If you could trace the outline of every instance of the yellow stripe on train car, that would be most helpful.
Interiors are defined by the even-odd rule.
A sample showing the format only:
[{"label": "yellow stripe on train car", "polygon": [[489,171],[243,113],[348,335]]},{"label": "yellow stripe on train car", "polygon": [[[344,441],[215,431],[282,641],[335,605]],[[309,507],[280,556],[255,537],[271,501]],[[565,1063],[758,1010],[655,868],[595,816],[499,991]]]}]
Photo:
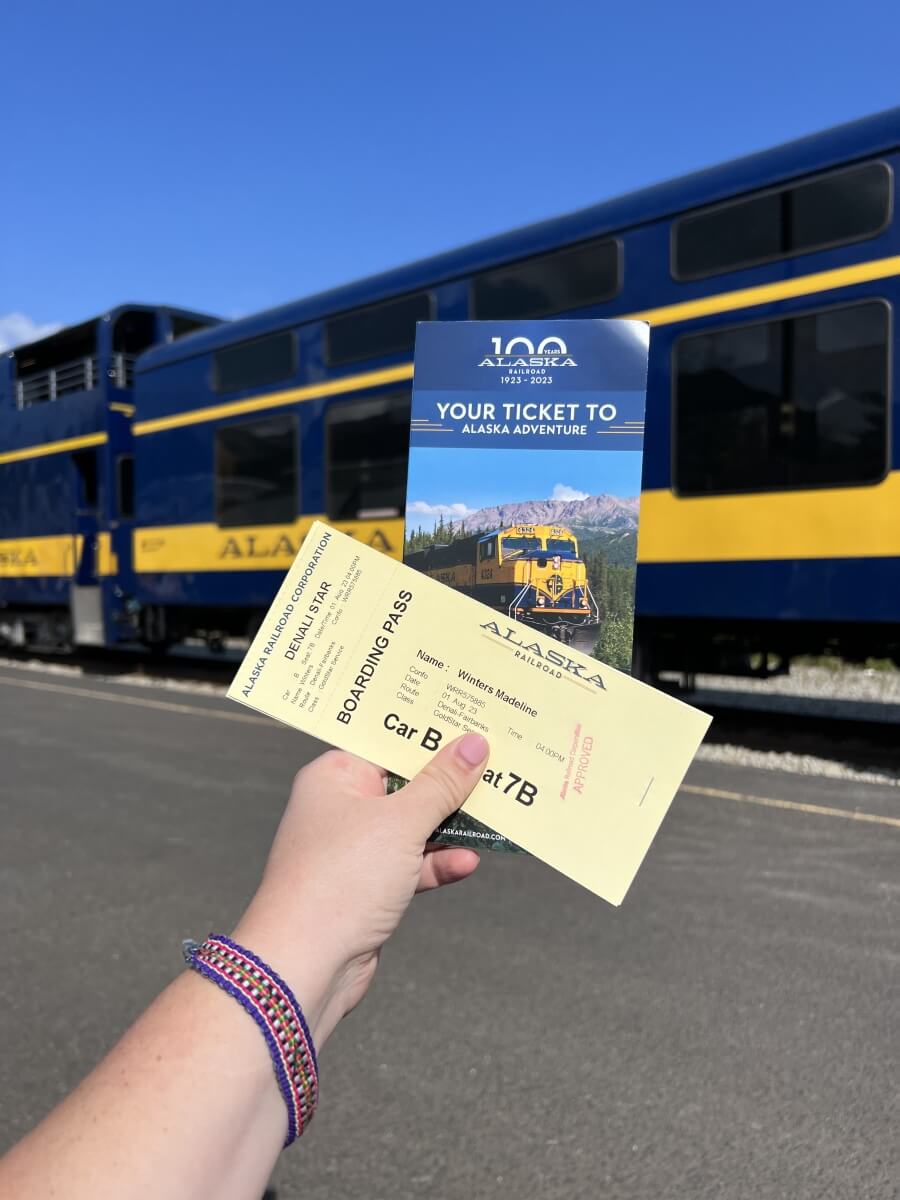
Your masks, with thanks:
[{"label": "yellow stripe on train car", "polygon": [[888,278],[900,274],[900,255],[887,258],[867,261],[784,280],[698,298],[630,314],[631,319],[645,320],[652,325],[670,324],[786,300]]},{"label": "yellow stripe on train car", "polygon": [[[900,255],[867,261],[778,281],[626,314],[610,314],[623,319],[640,319],[654,325],[666,325],[829,291],[900,275]],[[395,366],[260,395],[135,422],[131,428],[136,437],[172,429],[367,389],[413,379],[413,363],[405,363]]]},{"label": "yellow stripe on train car", "polygon": [[[644,320],[655,326],[678,323],[848,287],[900,275],[900,256],[892,256],[723,293],[719,293],[626,314],[611,314],[623,318]],[[413,363],[403,363],[396,366],[342,377],[300,387],[268,393],[132,423],[132,431],[136,437],[199,423],[287,406],[304,401],[363,390],[412,379]],[[0,452],[0,464],[28,459],[104,443],[108,440],[104,433],[37,445],[14,451]]]},{"label": "yellow stripe on train car", "polygon": [[[63,534],[13,539],[0,539],[0,578],[71,578],[79,561],[82,547],[82,535]],[[115,575],[118,569],[117,559],[111,547],[110,533],[104,531],[97,534],[97,576],[104,577]]]},{"label": "yellow stripe on train car", "polygon": [[403,552],[403,521],[400,517],[351,521],[332,520],[323,515],[304,515],[291,524],[223,528],[211,523],[137,528],[133,535],[133,559],[135,571],[143,574],[179,572],[222,572],[275,570],[284,571],[291,565],[312,522],[319,519],[400,560]]},{"label": "yellow stripe on train car", "polygon": [[[893,472],[882,482],[872,486],[690,498],[682,498],[667,490],[648,490],[641,495],[638,559],[640,563],[673,563],[876,557],[900,557],[900,472]],[[286,570],[313,520],[329,518],[310,514],[289,525],[222,529],[213,524],[173,526],[139,529],[134,532],[134,569],[143,572]],[[334,526],[397,558],[402,557],[403,523],[399,517],[373,521],[331,521]]]},{"label": "yellow stripe on train car", "polygon": [[0,465],[54,454],[69,451],[105,444],[108,440],[107,433],[95,433],[26,447],[16,450],[0,452]]},{"label": "yellow stripe on train car", "polygon": [[397,366],[333,379],[319,383],[273,392],[197,409],[183,411],[172,415],[135,422],[131,428],[136,437],[198,423],[290,405],[300,402],[381,386],[411,379],[413,374],[413,363],[404,363]]},{"label": "yellow stripe on train car", "polygon": [[50,535],[32,538],[0,539],[0,578],[67,577],[73,575],[77,552],[76,539],[71,535]]},{"label": "yellow stripe on train car", "polygon": [[900,556],[900,472],[892,472],[881,482],[871,486],[687,498],[678,497],[668,490],[649,490],[641,493],[638,554],[639,564],[884,557]]}]

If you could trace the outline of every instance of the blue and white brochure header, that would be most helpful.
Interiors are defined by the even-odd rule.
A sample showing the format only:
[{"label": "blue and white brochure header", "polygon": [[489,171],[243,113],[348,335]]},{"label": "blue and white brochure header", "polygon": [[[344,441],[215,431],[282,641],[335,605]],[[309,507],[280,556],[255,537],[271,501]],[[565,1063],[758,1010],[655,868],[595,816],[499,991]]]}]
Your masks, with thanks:
[{"label": "blue and white brochure header", "polygon": [[417,333],[410,447],[446,447],[641,451],[643,442],[649,327],[642,322],[623,320],[448,322],[419,323]]}]

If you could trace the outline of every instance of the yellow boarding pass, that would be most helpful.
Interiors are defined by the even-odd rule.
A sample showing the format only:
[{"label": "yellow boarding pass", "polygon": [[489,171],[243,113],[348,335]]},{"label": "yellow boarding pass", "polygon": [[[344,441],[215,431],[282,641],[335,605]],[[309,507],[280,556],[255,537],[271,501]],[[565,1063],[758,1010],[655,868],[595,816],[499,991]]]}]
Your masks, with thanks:
[{"label": "yellow boarding pass", "polygon": [[706,715],[448,587],[317,521],[311,528],[229,690],[229,697],[301,731],[411,778],[435,751],[466,731],[478,731],[488,738],[492,751],[482,779],[464,805],[464,811],[613,904],[620,905],[708,727]]}]

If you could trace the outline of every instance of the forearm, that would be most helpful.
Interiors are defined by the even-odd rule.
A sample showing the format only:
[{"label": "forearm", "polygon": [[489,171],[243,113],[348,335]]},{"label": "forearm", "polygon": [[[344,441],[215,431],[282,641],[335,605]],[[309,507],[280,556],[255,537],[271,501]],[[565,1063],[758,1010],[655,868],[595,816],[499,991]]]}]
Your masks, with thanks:
[{"label": "forearm", "polygon": [[[254,1022],[233,999],[201,976],[186,971],[160,996],[81,1086],[0,1163],[0,1194],[30,1200],[55,1195],[64,1200],[93,1200],[113,1194],[133,1200],[190,1200],[213,1196],[218,1200],[259,1200],[286,1136],[287,1116],[265,1040]],[[311,1011],[321,1007],[313,997]]]},{"label": "forearm", "polygon": [[[200,974],[185,972],[154,1003],[82,1085],[0,1163],[0,1196],[28,1200],[105,1200],[106,1196],[124,1200],[259,1200],[288,1132],[300,1129],[314,1102],[314,1062],[295,1002],[300,1003],[313,1045],[319,1050],[339,1020],[365,995],[381,950],[415,893],[466,878],[477,865],[477,856],[464,849],[424,850],[429,833],[460,805],[480,777],[487,755],[487,743],[472,733],[441,750],[415,781],[396,794],[385,795],[383,773],[361,759],[331,751],[298,774],[260,886],[233,937],[193,951],[192,963],[227,987],[231,995]],[[256,982],[261,978],[270,1002],[263,1005]],[[279,1062],[277,1081],[269,1046]]]}]

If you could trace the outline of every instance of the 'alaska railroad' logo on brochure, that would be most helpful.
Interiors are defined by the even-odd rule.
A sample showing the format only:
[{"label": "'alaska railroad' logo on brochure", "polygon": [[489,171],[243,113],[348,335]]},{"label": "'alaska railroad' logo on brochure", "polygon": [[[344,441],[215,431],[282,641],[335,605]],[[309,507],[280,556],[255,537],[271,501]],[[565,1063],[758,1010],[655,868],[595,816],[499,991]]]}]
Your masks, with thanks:
[{"label": "'alaska railroad' logo on brochure", "polygon": [[484,356],[477,366],[498,368],[525,367],[558,368],[578,366],[576,362],[570,355],[564,339],[554,336],[545,337],[536,347],[531,339],[523,336],[511,337],[504,345],[501,337],[491,337],[493,352]]},{"label": "'alaska railroad' logo on brochure", "polygon": [[573,677],[578,681],[600,690],[606,690],[603,678],[594,665],[575,661],[562,649],[543,645],[537,640],[528,641],[528,627],[514,626],[506,622],[501,625],[496,619],[482,624],[480,628],[513,648],[517,657],[557,678]]}]

